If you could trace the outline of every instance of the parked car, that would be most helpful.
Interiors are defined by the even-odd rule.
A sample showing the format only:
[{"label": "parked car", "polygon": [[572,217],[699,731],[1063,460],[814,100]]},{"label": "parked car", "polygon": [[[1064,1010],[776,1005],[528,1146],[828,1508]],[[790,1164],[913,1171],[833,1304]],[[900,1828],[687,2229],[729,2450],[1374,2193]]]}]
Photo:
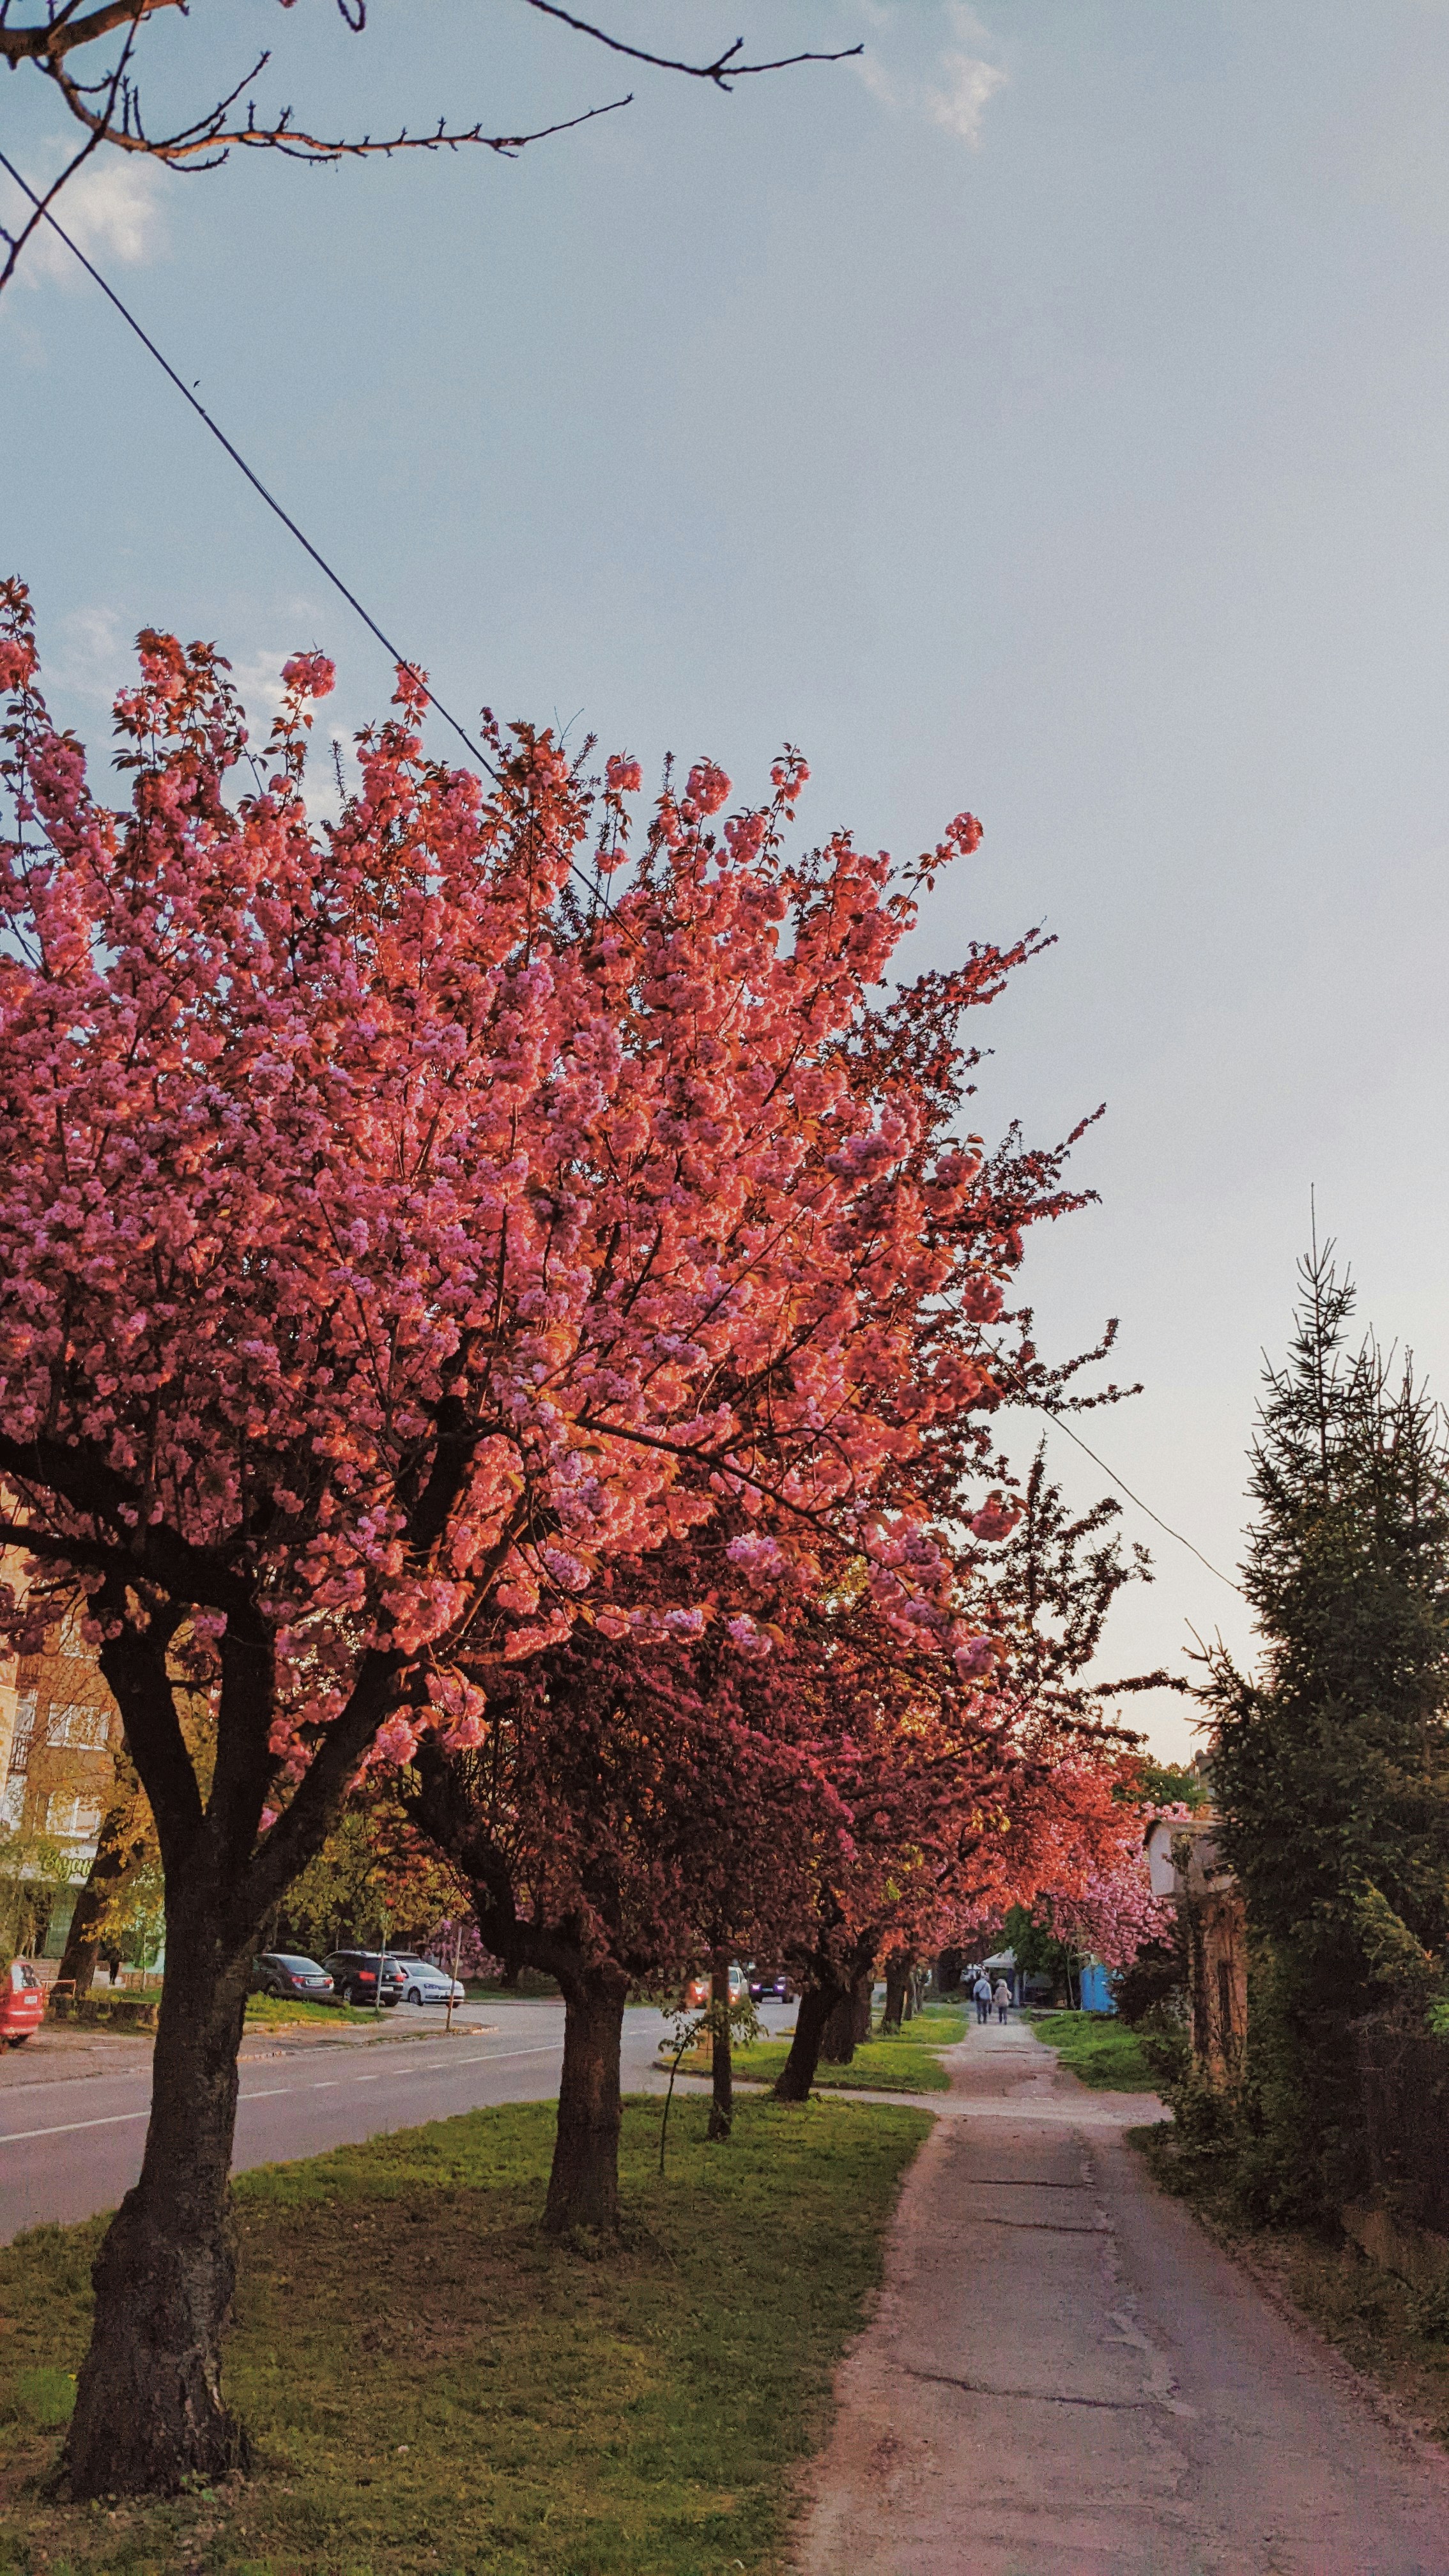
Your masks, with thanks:
[{"label": "parked car", "polygon": [[0,1980],[0,2039],[13,2048],[23,2044],[40,2024],[46,2009],[46,1990],[33,1963],[16,1957],[10,1964],[8,1975]]},{"label": "parked car", "polygon": [[[684,2001],[687,2009],[696,2010],[705,2008],[711,2000],[711,1977],[706,1973],[692,1978],[686,1987]],[[744,2001],[749,1991],[744,1971],[737,1963],[731,1963],[728,1970],[728,1994],[731,2007]]]},{"label": "parked car", "polygon": [[395,1956],[348,1949],[330,1954],[323,1965],[344,2001],[354,2005],[371,2005],[378,1999],[380,1978],[381,2003],[392,2008],[402,2000],[407,1979]]},{"label": "parked car", "polygon": [[405,2000],[413,2005],[454,2003],[455,2007],[466,2000],[464,1986],[430,1961],[411,1954],[390,1954],[393,1963],[403,1970],[406,1982]]},{"label": "parked car", "polygon": [[787,2003],[797,2000],[797,1990],[795,1982],[787,1970],[752,1970],[749,1980],[749,1992],[752,2000],[756,2002],[777,2000]]},{"label": "parked car", "polygon": [[320,1964],[309,1957],[293,1954],[265,1953],[253,1961],[253,1990],[272,1997],[320,2002],[330,2001],[335,1994],[334,1980]]}]

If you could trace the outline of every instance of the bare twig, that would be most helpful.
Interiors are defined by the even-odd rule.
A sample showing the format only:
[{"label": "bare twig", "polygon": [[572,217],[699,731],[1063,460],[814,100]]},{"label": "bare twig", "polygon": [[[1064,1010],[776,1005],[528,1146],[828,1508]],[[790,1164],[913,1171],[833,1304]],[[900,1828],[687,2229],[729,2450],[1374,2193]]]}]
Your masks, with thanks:
[{"label": "bare twig", "polygon": [[743,51],[743,38],[736,38],[721,54],[704,64],[671,57],[629,43],[557,4],[557,0],[525,0],[525,5],[620,54],[654,68],[668,70],[708,81],[727,91],[732,80],[811,63],[832,63],[860,56],[864,50],[863,43],[832,51],[804,51],[760,62],[746,62],[735,59]]},{"label": "bare twig", "polygon": [[[140,30],[164,8],[190,13],[189,0],[103,0],[87,9],[80,0],[39,0],[44,14],[17,24],[16,9],[28,0],[0,0],[0,65],[32,67],[46,78],[89,140],[49,189],[47,207],[99,143],[193,173],[220,167],[233,150],[262,150],[317,164],[474,147],[511,159],[529,147],[631,105],[632,93],[526,131],[490,131],[483,121],[454,125],[443,115],[431,129],[415,132],[405,126],[384,135],[326,135],[297,123],[291,106],[260,118],[249,95],[244,119],[234,120],[231,112],[271,62],[269,50],[204,113],[163,136],[149,132],[130,62]],[[611,52],[651,68],[703,81],[729,94],[737,80],[807,64],[837,62],[862,53],[861,45],[829,51],[804,50],[760,61],[745,60],[741,37],[705,61],[676,57],[632,43],[552,0],[523,0],[523,5]],[[124,39],[119,63],[93,82],[80,77],[71,59],[120,32]],[[0,229],[0,289],[6,284],[42,216],[33,212],[17,236]],[[349,30],[359,34],[366,26],[366,0],[336,0]]]}]

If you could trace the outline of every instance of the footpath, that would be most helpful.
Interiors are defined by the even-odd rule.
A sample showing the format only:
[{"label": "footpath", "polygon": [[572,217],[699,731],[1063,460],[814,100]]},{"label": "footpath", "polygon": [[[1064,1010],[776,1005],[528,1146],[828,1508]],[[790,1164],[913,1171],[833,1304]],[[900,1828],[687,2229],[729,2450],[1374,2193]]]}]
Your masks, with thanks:
[{"label": "footpath", "polygon": [[794,2564],[804,2576],[1184,2576],[1449,2576],[1449,2460],[1379,2411],[1372,2392],[1327,2347],[1284,2315],[1150,2178],[1120,2132],[1162,2115],[1152,2096],[1087,2092],[1022,2025],[974,2030],[941,2058],[952,2079],[950,2095],[921,2097],[938,2122],[908,2179],[889,2240],[885,2281],[873,2320],[841,2370],[833,2438],[812,2471]]}]

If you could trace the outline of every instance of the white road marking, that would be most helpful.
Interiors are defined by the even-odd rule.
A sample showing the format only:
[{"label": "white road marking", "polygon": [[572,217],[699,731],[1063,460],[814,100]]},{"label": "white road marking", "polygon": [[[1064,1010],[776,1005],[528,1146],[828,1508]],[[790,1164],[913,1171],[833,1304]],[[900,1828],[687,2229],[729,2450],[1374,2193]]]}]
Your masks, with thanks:
[{"label": "white road marking", "polygon": [[0,2134],[0,2145],[141,2119],[149,2118],[149,2108],[140,2110],[70,2123],[38,2128],[23,2132]]},{"label": "white road marking", "polygon": [[[133,2111],[0,2135],[0,2146],[149,2118],[149,2107]],[[460,2068],[470,2064],[495,2064],[538,2054],[555,2053],[563,2045],[561,2040],[510,2052],[480,2052],[418,2068],[396,2070],[404,2074]],[[327,2079],[310,2084],[246,2092],[239,2096],[239,2107],[252,2102],[297,2094],[306,2089],[336,2089],[344,2079]],[[395,2070],[386,2069],[348,2079],[356,2084],[383,2080]]]}]

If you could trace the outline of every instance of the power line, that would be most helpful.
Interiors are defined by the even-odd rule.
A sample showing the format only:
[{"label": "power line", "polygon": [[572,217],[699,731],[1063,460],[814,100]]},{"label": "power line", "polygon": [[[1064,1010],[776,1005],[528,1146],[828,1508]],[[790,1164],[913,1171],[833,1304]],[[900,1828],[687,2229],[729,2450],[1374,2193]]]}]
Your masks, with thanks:
[{"label": "power line", "polygon": [[1241,1587],[1212,1563],[1194,1543],[1152,1510],[1071,1426],[1062,1414],[1045,1405],[1039,1405],[1039,1409],[1073,1440],[1129,1501],[1167,1535],[1194,1555],[1202,1565],[1220,1581],[1242,1598]]},{"label": "power line", "polygon": [[68,248],[274,515],[281,521],[396,664],[401,664],[417,675],[429,703],[491,776],[497,777],[496,769],[465,729],[420,677],[415,664],[395,645],[350,588],[267,487],[161,351],[129,308],[1,150],[0,165]]},{"label": "power line", "polygon": [[[498,770],[422,677],[421,669],[392,642],[340,576],[265,485],[181,377],[108,281],[86,256],[1,150],[0,164],[83,267],[251,485],[386,650],[393,663],[410,670],[424,696],[491,778],[498,780]],[[600,883],[570,859],[567,868],[637,952],[640,942],[604,894]]]}]

